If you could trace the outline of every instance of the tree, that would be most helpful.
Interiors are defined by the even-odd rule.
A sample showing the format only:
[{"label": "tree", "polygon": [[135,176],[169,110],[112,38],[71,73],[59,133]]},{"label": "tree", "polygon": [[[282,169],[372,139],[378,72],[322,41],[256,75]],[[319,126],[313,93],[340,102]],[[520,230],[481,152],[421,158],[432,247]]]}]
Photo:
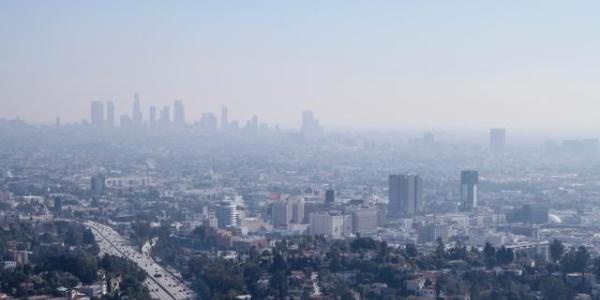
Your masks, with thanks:
[{"label": "tree", "polygon": [[597,257],[593,259],[592,265],[593,271],[592,271],[594,275],[595,275],[597,279],[600,279],[600,257]]},{"label": "tree", "polygon": [[496,250],[491,244],[486,242],[485,246],[483,250],[484,254],[486,258],[491,258],[496,256]]},{"label": "tree", "polygon": [[503,265],[510,264],[514,259],[514,253],[512,249],[508,249],[504,246],[503,246],[497,251],[496,252],[496,260],[499,264]]},{"label": "tree", "polygon": [[417,257],[418,255],[418,251],[415,245],[413,244],[407,244],[406,247],[406,255],[409,257]]},{"label": "tree", "polygon": [[560,261],[560,265],[563,272],[567,273],[576,272],[584,272],[590,261],[590,255],[585,246],[580,246],[576,249],[572,248],[564,255]]},{"label": "tree", "polygon": [[551,300],[568,299],[572,299],[572,292],[564,283],[561,279],[555,277],[549,276],[541,281],[540,286],[540,290],[542,293],[544,299]]},{"label": "tree", "polygon": [[437,246],[435,252],[436,257],[439,258],[443,258],[445,255],[445,246],[441,237],[438,237],[437,240]]},{"label": "tree", "polygon": [[585,246],[579,246],[577,249],[575,257],[575,263],[576,271],[584,273],[586,268],[589,264],[590,260],[590,255]]},{"label": "tree", "polygon": [[87,229],[83,231],[83,236],[82,236],[84,245],[85,244],[93,244],[95,241],[94,236],[91,230],[89,229]]},{"label": "tree", "polygon": [[278,295],[281,299],[287,295],[288,285],[288,281],[287,276],[284,271],[276,271],[273,275],[270,281],[270,287],[273,293]]},{"label": "tree", "polygon": [[564,246],[561,241],[558,240],[554,238],[550,245],[550,254],[552,261],[556,263],[557,262],[561,259],[564,252]]},{"label": "tree", "polygon": [[492,268],[492,267],[496,266],[496,248],[491,245],[492,244],[486,243],[483,251],[485,259],[485,262],[488,268]]}]

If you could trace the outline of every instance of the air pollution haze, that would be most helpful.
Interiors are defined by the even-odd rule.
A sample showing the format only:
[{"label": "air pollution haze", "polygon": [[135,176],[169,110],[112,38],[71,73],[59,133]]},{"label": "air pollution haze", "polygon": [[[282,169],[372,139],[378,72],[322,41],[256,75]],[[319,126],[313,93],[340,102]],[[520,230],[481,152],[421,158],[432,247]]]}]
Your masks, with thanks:
[{"label": "air pollution haze", "polygon": [[600,300],[600,41],[600,1],[507,1],[261,0],[248,1],[0,0],[0,299],[111,300],[371,300]]},{"label": "air pollution haze", "polygon": [[592,131],[600,128],[600,67],[600,43],[594,37],[600,35],[600,24],[595,13],[600,7],[597,1],[577,1],[571,4],[560,1],[505,1],[498,3],[471,1],[436,2],[432,1],[304,1],[300,2],[278,1],[179,1],[175,3],[156,1],[1,1],[0,6],[0,105],[0,117],[23,119],[34,124],[52,124],[57,116],[65,123],[89,118],[89,101],[114,101],[117,115],[130,112],[134,92],[139,92],[144,114],[150,105],[165,106],[178,99],[185,102],[188,120],[198,120],[205,111],[218,112],[221,106],[228,106],[232,118],[249,119],[254,115],[283,128],[296,128],[300,122],[300,113],[308,109],[316,111],[325,127],[345,129],[459,128],[498,126],[534,130],[573,130]]}]

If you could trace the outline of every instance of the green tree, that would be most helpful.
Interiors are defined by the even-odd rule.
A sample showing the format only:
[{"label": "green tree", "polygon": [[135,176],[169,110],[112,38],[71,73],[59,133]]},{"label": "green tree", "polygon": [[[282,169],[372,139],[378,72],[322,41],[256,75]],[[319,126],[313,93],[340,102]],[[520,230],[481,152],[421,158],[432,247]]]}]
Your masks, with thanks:
[{"label": "green tree", "polygon": [[548,300],[555,300],[572,299],[573,293],[564,283],[560,278],[550,276],[543,279],[540,283],[540,290],[543,296],[543,299]]},{"label": "green tree", "polygon": [[406,253],[407,257],[417,257],[419,253],[415,245],[413,244],[407,244],[406,247]]},{"label": "green tree", "polygon": [[437,240],[437,246],[435,251],[435,255],[437,258],[441,258],[445,257],[445,246],[441,237],[438,237]]},{"label": "green tree", "polygon": [[561,241],[558,240],[554,238],[549,247],[550,254],[552,261],[556,263],[557,262],[561,259],[564,252],[565,248]]}]

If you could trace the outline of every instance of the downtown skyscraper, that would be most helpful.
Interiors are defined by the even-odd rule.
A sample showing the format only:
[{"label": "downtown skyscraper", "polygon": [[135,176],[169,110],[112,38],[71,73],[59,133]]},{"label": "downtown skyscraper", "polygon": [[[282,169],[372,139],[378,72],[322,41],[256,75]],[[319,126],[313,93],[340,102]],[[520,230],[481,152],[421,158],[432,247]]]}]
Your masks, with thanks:
[{"label": "downtown skyscraper", "polygon": [[419,175],[412,174],[408,175],[389,175],[389,188],[388,192],[389,198],[388,211],[390,216],[405,216],[418,214],[422,212],[422,180]]},{"label": "downtown skyscraper", "polygon": [[460,209],[464,211],[471,211],[477,208],[477,197],[478,175],[478,171],[470,170],[461,171],[461,186],[460,190],[461,196]]},{"label": "downtown skyscraper", "polygon": [[141,111],[140,98],[138,93],[134,93],[134,99],[132,113],[132,117],[133,125],[137,127],[141,127],[143,124],[143,116]]},{"label": "downtown skyscraper", "polygon": [[229,126],[228,114],[228,110],[227,107],[223,106],[221,109],[221,129],[227,129]]},{"label": "downtown skyscraper", "polygon": [[106,104],[106,123],[105,125],[110,128],[114,127],[115,125],[115,111],[114,102],[112,101],[107,101]]},{"label": "downtown skyscraper", "polygon": [[102,101],[92,101],[90,107],[90,122],[93,127],[99,128],[103,127],[105,119],[105,116],[104,105]]},{"label": "downtown skyscraper", "polygon": [[174,108],[173,106],[174,111],[174,115],[173,122],[175,126],[179,126],[180,127],[185,125],[185,109],[182,101],[177,99],[174,103]]}]

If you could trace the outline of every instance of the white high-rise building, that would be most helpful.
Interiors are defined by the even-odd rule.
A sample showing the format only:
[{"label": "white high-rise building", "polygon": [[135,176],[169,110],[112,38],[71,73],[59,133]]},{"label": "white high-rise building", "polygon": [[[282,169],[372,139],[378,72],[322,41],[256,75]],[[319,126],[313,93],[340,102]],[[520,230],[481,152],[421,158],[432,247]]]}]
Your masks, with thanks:
[{"label": "white high-rise building", "polygon": [[237,216],[236,205],[231,201],[223,201],[217,206],[216,211],[216,217],[218,221],[218,228],[224,228],[230,226],[236,226],[236,220]]},{"label": "white high-rise building", "polygon": [[362,234],[371,234],[376,232],[379,225],[380,211],[375,207],[370,207],[366,208],[359,208],[352,210],[352,232]]},{"label": "white high-rise building", "polygon": [[324,235],[333,238],[341,238],[344,233],[344,215],[339,215],[331,214],[327,212],[318,212],[314,213],[311,213],[309,219],[310,219],[309,232],[312,235]]}]

